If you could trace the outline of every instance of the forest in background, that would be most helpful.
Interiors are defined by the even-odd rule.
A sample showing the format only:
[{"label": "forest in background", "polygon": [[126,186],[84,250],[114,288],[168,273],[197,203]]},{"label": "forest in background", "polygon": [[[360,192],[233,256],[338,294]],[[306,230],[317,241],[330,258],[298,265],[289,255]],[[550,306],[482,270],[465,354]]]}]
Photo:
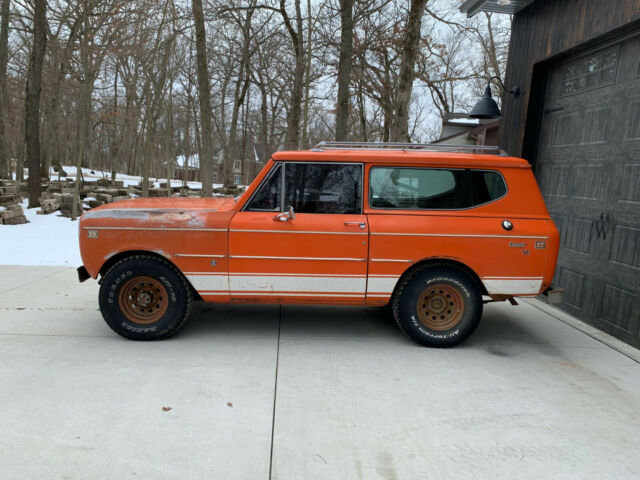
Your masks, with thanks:
[{"label": "forest in background", "polygon": [[205,197],[211,193],[216,154],[221,159],[222,183],[233,184],[234,165],[246,183],[256,174],[247,164],[266,161],[275,150],[308,148],[323,140],[431,142],[437,138],[444,114],[468,111],[492,75],[503,77],[508,49],[510,17],[483,13],[469,19],[458,12],[458,2],[442,0],[74,0],[0,0],[0,178],[23,177],[23,167],[41,174],[29,176],[29,207],[38,205],[40,179],[63,164],[142,176],[143,193],[149,191],[149,177],[165,177],[174,158],[199,156],[199,169]]}]

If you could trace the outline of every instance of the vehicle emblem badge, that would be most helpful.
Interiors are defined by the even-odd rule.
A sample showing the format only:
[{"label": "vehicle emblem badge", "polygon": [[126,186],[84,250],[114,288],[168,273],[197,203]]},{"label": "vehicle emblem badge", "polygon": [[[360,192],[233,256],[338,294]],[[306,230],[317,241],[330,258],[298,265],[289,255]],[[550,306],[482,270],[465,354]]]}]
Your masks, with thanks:
[{"label": "vehicle emblem badge", "polygon": [[88,238],[94,239],[98,238],[98,230],[88,230],[87,234],[88,236]]}]

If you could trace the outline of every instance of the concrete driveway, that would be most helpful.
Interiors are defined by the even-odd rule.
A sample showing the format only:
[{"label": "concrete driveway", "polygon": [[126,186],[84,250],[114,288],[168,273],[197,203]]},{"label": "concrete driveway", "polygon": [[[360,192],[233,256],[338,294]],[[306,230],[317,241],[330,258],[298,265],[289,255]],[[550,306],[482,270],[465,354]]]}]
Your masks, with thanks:
[{"label": "concrete driveway", "polygon": [[451,479],[598,478],[625,479],[640,478],[640,353],[562,314],[549,315],[541,302],[487,305],[479,330],[463,346],[445,351],[417,347],[401,335],[387,312],[379,309],[290,306],[227,306],[197,305],[182,334],[165,342],[145,343],[123,340],[110,331],[97,311],[97,282],[77,283],[74,269],[35,267],[0,267],[0,479],[123,479]]}]

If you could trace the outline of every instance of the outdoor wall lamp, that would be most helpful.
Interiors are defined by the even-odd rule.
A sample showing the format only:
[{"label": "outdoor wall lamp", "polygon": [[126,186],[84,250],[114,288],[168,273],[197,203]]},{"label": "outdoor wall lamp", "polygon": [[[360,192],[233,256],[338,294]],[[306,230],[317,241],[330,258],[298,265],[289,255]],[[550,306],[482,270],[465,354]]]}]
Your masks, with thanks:
[{"label": "outdoor wall lamp", "polygon": [[483,97],[479,99],[469,115],[470,118],[487,119],[501,118],[501,112],[492,96],[490,85],[491,81],[497,79],[504,92],[513,94],[514,98],[518,98],[520,91],[519,87],[514,87],[510,90],[506,89],[503,82],[496,76],[489,78]]}]

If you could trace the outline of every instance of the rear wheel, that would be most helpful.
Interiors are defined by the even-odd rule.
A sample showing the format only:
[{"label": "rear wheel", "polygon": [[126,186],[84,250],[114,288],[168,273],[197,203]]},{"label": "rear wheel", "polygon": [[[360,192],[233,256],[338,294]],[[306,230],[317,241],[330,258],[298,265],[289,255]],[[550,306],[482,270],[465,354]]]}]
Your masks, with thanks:
[{"label": "rear wheel", "polygon": [[396,321],[401,330],[410,338],[422,345],[433,347],[451,347],[463,341],[476,329],[482,314],[482,298],[480,289],[476,281],[463,270],[453,266],[436,265],[424,267],[411,273],[403,280],[393,300],[393,310]]},{"label": "rear wheel", "polygon": [[159,258],[142,255],[136,255],[121,260],[108,270],[102,281],[99,297],[100,309],[107,324],[117,333],[127,338],[138,340],[155,340],[167,338],[177,333],[184,324],[188,316],[192,299],[192,293],[182,274],[171,263]]}]

